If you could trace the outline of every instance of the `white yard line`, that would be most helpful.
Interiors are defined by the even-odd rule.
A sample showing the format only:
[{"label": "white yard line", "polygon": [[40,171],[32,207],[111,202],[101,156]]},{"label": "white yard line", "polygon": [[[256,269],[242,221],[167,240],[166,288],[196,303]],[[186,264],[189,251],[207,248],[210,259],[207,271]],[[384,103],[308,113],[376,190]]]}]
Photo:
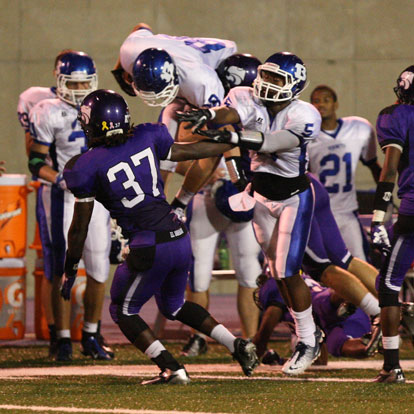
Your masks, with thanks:
[{"label": "white yard line", "polygon": [[[59,407],[37,406],[4,405],[0,405],[0,410],[4,409],[11,410],[15,410],[40,412],[77,413],[93,413],[100,414],[98,413],[109,414],[194,414],[194,412],[182,411],[176,411],[146,410],[124,409],[121,408],[117,409],[83,408],[69,407]],[[230,414],[228,413],[215,413],[197,412],[197,414]]]}]

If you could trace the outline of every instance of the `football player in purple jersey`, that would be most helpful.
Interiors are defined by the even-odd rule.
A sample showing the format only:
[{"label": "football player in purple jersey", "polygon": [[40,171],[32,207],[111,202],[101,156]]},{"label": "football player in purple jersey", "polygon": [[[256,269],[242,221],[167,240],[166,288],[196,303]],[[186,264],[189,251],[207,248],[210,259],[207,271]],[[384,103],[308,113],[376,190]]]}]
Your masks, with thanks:
[{"label": "football player in purple jersey", "polygon": [[[414,65],[405,69],[399,76],[394,90],[398,99],[397,103],[383,109],[380,113],[377,120],[377,135],[379,144],[385,153],[385,158],[375,196],[373,216],[371,226],[371,237],[374,245],[382,251],[385,258],[377,279],[377,283],[381,313],[381,323],[383,331],[384,365],[374,382],[401,383],[405,382],[405,378],[399,362],[399,337],[398,330],[400,323],[400,310],[399,293],[406,274],[414,260],[414,154],[412,150],[414,142]],[[384,224],[385,213],[390,201],[398,174],[398,196],[401,201],[397,220],[393,227],[393,235],[390,243]]]},{"label": "football player in purple jersey", "polygon": [[168,319],[180,321],[216,340],[227,347],[247,375],[251,375],[258,362],[254,346],[250,341],[235,337],[222,325],[215,321],[207,311],[200,306],[184,299],[185,290],[192,259],[190,239],[185,226],[178,218],[166,200],[160,170],[160,159],[179,161],[219,155],[232,147],[226,143],[218,147],[207,142],[199,142],[191,144],[175,144],[165,125],[149,123],[131,127],[128,106],[121,96],[110,90],[98,90],[88,95],[81,104],[79,118],[91,149],[87,152],[71,159],[66,165],[64,175],[67,185],[76,198],[73,218],[68,237],[68,246],[61,292],[63,297],[68,300],[75,278],[95,200],[100,201],[117,221],[129,243],[129,253],[124,263],[118,266],[112,283],[110,312],[113,319],[130,342],[149,357],[161,370],[160,375],[142,384],[178,383],[185,384],[190,381],[186,370],[165,348],[139,314],[142,306],[154,295],[159,309]]},{"label": "football player in purple jersey", "polygon": [[[303,278],[311,290],[313,310],[318,324],[325,331],[327,349],[330,355],[337,357],[364,358],[371,356],[377,351],[379,341],[370,342],[370,321],[367,315],[359,308],[350,315],[339,315],[338,310],[344,300],[333,290],[323,286],[304,273]],[[292,327],[294,322],[279,291],[276,281],[265,272],[257,278],[258,288],[255,293],[256,304],[264,311],[259,329],[253,340],[257,348],[257,353],[263,363],[273,365],[281,365],[283,361],[274,350],[267,350],[267,344],[274,329],[279,323],[284,322]]]}]

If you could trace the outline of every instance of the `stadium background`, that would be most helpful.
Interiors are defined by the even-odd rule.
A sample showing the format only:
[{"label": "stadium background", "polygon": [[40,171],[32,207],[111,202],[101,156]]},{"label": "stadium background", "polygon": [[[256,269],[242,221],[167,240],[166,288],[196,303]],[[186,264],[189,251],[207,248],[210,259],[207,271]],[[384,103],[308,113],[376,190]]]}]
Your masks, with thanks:
[{"label": "stadium background", "polygon": [[[61,49],[71,48],[87,52],[95,61],[98,71],[100,88],[119,89],[110,72],[116,61],[121,43],[138,22],[147,22],[156,33],[232,39],[237,42],[239,53],[251,53],[263,61],[272,53],[284,50],[291,51],[303,59],[308,68],[309,87],[301,96],[307,101],[311,90],[320,83],[326,83],[337,91],[339,98],[338,116],[359,115],[374,123],[379,110],[394,101],[393,86],[400,71],[414,62],[413,35],[414,2],[410,0],[391,1],[387,0],[261,0],[254,2],[246,0],[127,0],[0,0],[0,86],[1,108],[0,114],[1,136],[0,159],[6,159],[8,173],[28,173],[23,132],[17,120],[16,109],[19,93],[31,86],[53,86],[55,82],[52,76],[54,58]],[[139,99],[126,96],[135,123],[156,121],[159,110],[144,105]],[[368,169],[359,166],[357,182],[358,189],[367,189],[373,186]],[[28,242],[32,240],[34,229],[34,194],[29,199],[29,211]],[[28,296],[32,295],[32,278],[30,274],[33,269],[34,251],[27,250],[28,283]]]}]

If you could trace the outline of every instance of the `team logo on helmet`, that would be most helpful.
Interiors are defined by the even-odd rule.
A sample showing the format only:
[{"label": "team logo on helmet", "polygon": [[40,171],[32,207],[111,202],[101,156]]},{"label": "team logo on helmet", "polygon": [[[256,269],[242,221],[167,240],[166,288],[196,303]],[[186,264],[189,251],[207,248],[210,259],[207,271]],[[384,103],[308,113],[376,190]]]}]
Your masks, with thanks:
[{"label": "team logo on helmet", "polygon": [[246,69],[235,66],[230,66],[227,71],[226,78],[232,85],[236,86],[240,85],[244,81],[246,74]]},{"label": "team logo on helmet", "polygon": [[413,73],[409,71],[406,71],[401,74],[400,79],[399,86],[406,90],[410,88],[410,87],[413,83],[414,75],[414,73]]},{"label": "team logo on helmet", "polygon": [[160,78],[168,83],[170,83],[174,78],[174,64],[170,62],[165,62],[162,68],[162,73],[160,76]]}]

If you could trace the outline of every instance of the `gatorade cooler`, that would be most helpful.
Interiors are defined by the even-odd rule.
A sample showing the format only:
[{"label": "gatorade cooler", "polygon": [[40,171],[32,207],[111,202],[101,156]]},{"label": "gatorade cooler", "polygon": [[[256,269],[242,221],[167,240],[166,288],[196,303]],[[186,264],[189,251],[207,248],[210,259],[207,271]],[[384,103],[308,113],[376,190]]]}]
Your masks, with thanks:
[{"label": "gatorade cooler", "polygon": [[82,333],[84,312],[84,307],[83,300],[86,287],[86,273],[82,260],[79,265],[77,276],[74,284],[71,291],[71,339],[74,341],[80,341],[82,337]]},{"label": "gatorade cooler", "polygon": [[0,259],[0,340],[24,339],[25,331],[25,310],[26,298],[25,279],[26,271],[24,259],[16,258],[8,258],[4,259]]},{"label": "gatorade cooler", "polygon": [[5,174],[0,177],[0,258],[9,258],[24,257],[26,248],[27,236],[27,198],[26,175],[22,174]]}]

